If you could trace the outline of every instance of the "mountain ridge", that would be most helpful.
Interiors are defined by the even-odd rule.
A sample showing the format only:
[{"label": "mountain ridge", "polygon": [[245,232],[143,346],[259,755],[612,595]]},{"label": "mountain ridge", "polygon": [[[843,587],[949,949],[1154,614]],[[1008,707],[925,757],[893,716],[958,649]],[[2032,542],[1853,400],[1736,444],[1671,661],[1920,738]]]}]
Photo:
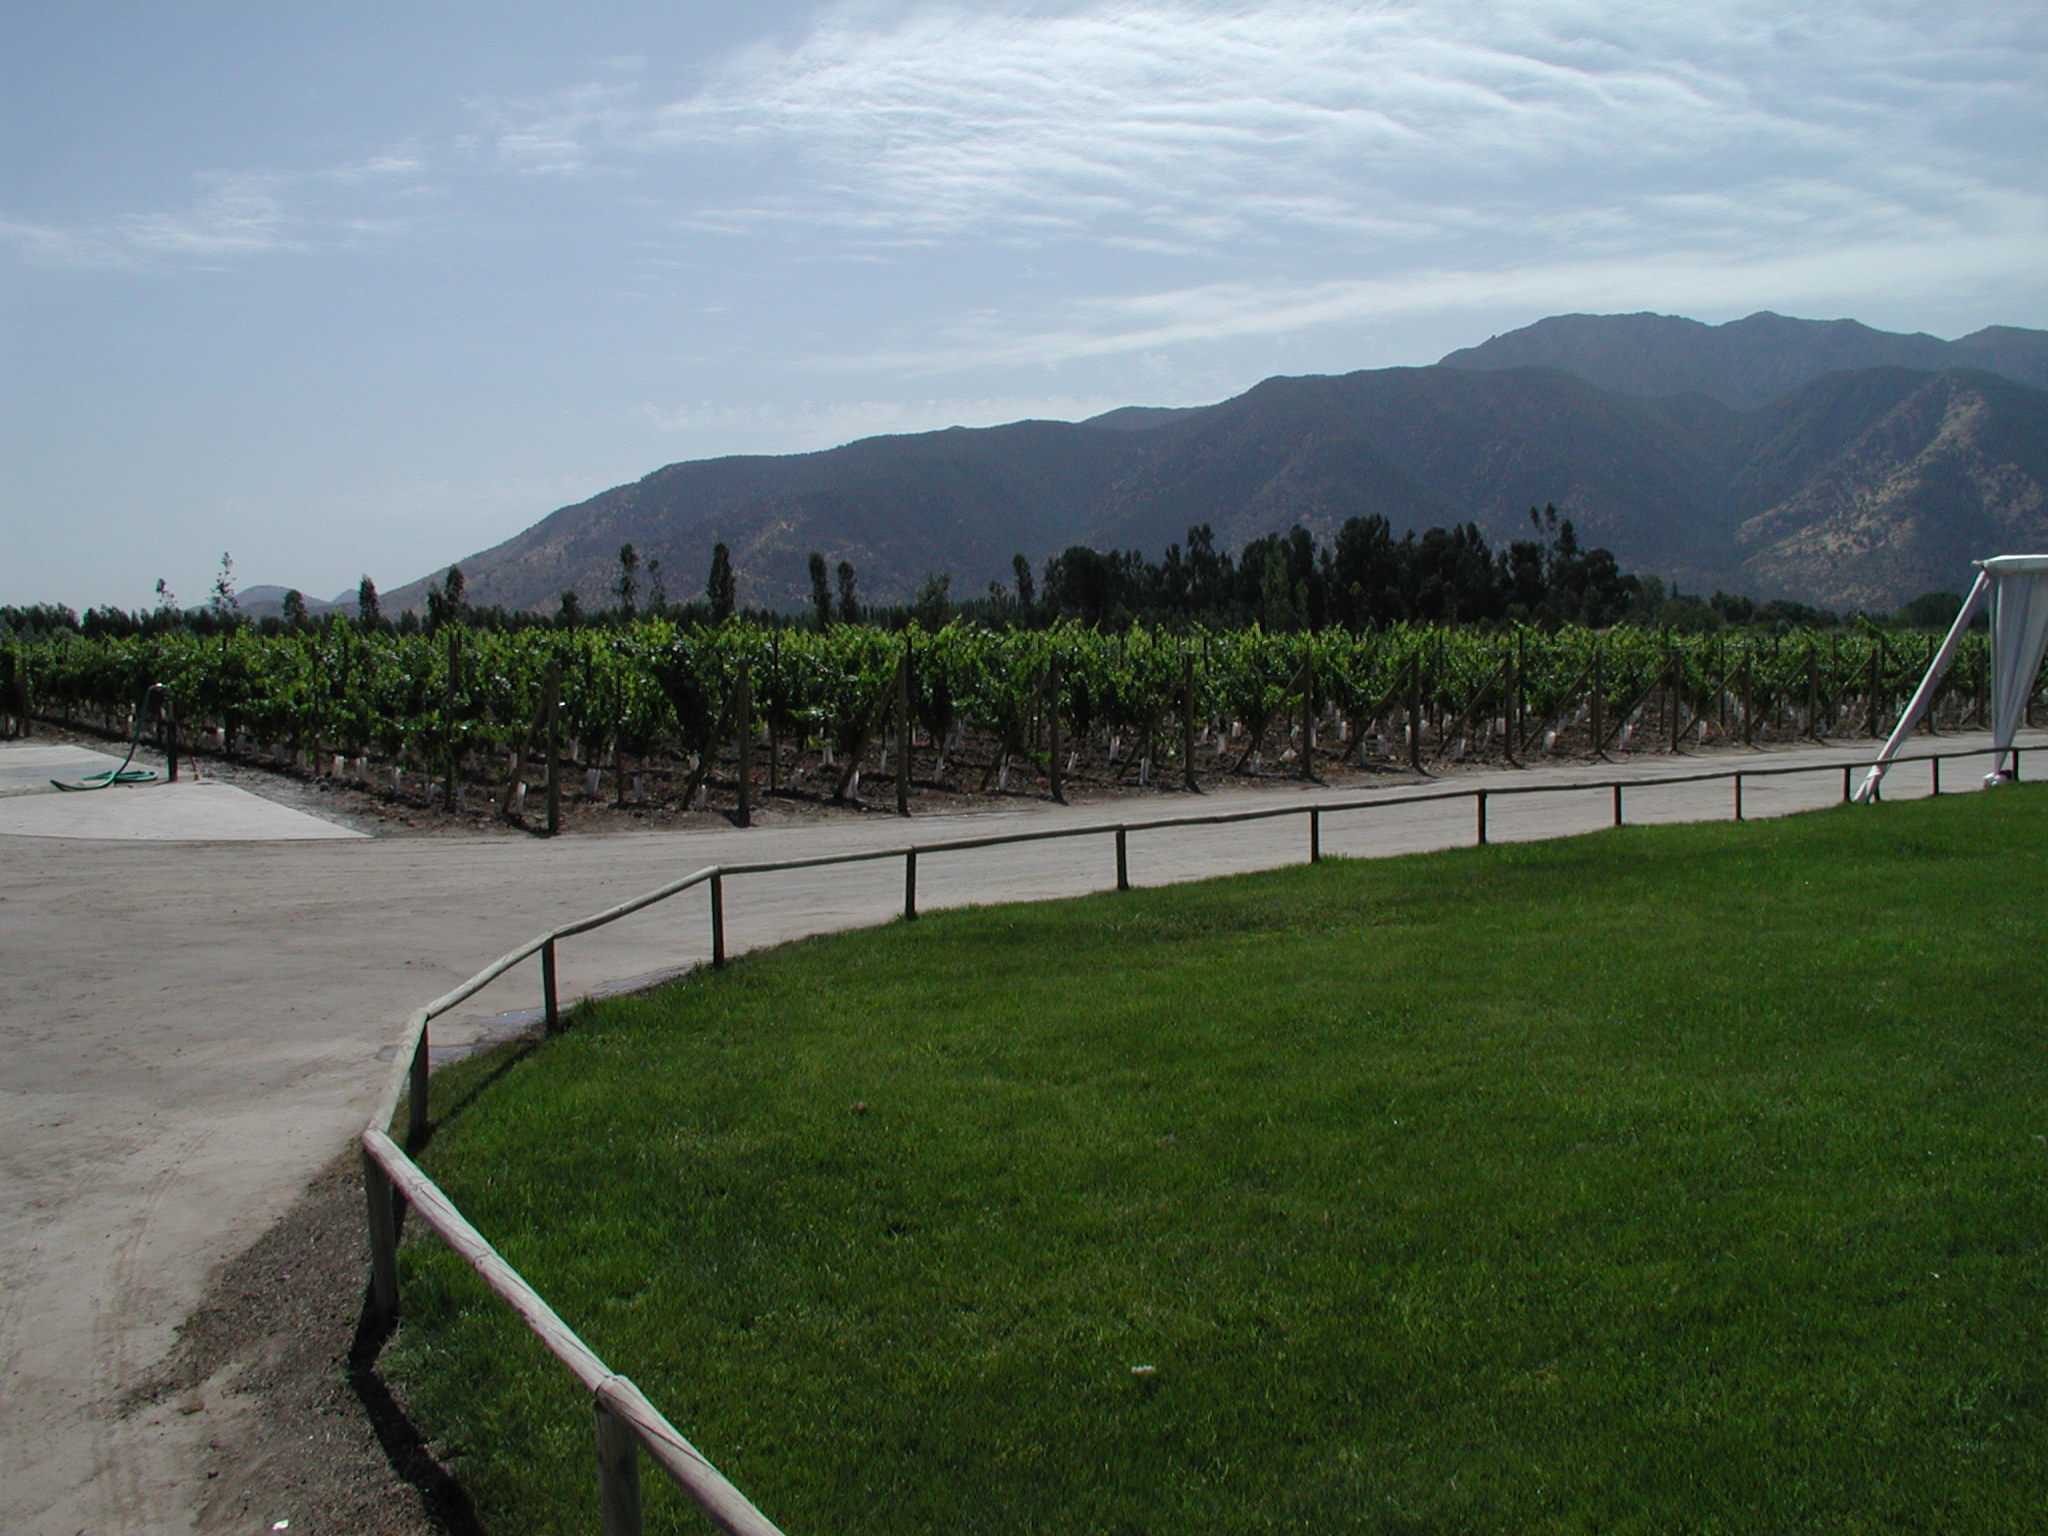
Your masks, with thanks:
[{"label": "mountain ridge", "polygon": [[[1298,522],[1326,538],[1349,516],[1381,513],[1399,530],[1472,521],[1495,542],[1523,532],[1528,506],[1553,503],[1626,565],[1698,589],[1721,586],[1839,606],[1892,606],[1925,589],[1960,586],[1983,538],[2048,543],[2042,488],[2048,481],[2048,392],[2009,373],[1896,361],[1814,372],[1818,361],[1874,354],[1917,361],[1994,354],[2048,382],[2048,333],[1992,326],[1958,342],[1764,314],[1718,327],[1670,316],[1554,317],[1428,366],[1274,378],[1208,407],[1124,407],[1081,422],[1030,421],[873,438],[803,454],[681,461],[553,513],[522,533],[461,561],[472,602],[547,609],[569,588],[590,607],[608,603],[622,543],[659,562],[669,598],[693,596],[714,540],[729,545],[745,603],[795,609],[808,601],[807,553],[852,562],[869,601],[906,601],[930,572],[951,572],[964,596],[1008,577],[1015,552],[1037,563],[1073,544],[1160,551],[1202,522],[1227,549]],[[1655,346],[1640,353],[1627,391],[1557,362],[1601,363],[1630,334],[1701,345],[1659,373]],[[1748,389],[1795,380],[1755,405],[1730,404],[1730,377]],[[386,595],[392,611],[424,603],[425,579]],[[1509,355],[1542,354],[1551,361],[1507,363]]]}]

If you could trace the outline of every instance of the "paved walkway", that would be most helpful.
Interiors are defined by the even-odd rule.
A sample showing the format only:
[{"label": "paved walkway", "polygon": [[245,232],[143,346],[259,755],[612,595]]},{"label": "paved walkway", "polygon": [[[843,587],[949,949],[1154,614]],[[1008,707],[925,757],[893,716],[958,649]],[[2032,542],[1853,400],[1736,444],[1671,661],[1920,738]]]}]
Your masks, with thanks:
[{"label": "paved walkway", "polygon": [[[877,816],[741,830],[561,838],[173,842],[0,837],[0,1269],[0,1465],[6,1468],[7,1530],[32,1536],[191,1530],[198,1453],[236,1403],[209,1390],[204,1412],[120,1411],[120,1396],[165,1355],[213,1272],[262,1233],[359,1129],[383,1076],[378,1060],[410,1008],[439,994],[521,939],[705,865],[1124,819],[1134,883],[1162,883],[1297,861],[1306,856],[1306,817],[1213,828],[1143,830],[1142,823],[1197,811],[1325,804],[1357,793],[1286,788],[900,822]],[[728,880],[729,943],[735,950],[888,919],[902,901],[902,863],[895,861]],[[1107,836],[920,858],[920,906],[1061,896],[1112,885],[1114,848]],[[1744,765],[1810,764],[1813,774],[1748,781],[1746,813],[1772,816],[1840,801],[1840,764],[1868,756],[1864,746],[1461,775],[1446,786],[1500,790]],[[709,949],[703,892],[694,892],[563,945],[563,984],[569,993],[700,961]],[[1471,842],[1475,808],[1466,800],[1325,815],[1324,852],[1372,857]],[[1493,797],[1489,833],[1500,841],[1593,831],[1612,817],[1606,790]],[[1732,787],[1725,781],[1629,792],[1631,821],[1713,819],[1731,815]],[[531,1007],[537,982],[525,966],[478,999],[476,1012],[436,1025],[439,1041],[488,1032],[493,1012]],[[1886,798],[1925,794],[1929,770],[1920,763],[1895,771]],[[1982,763],[1948,765],[1945,788],[1975,788]]]}]

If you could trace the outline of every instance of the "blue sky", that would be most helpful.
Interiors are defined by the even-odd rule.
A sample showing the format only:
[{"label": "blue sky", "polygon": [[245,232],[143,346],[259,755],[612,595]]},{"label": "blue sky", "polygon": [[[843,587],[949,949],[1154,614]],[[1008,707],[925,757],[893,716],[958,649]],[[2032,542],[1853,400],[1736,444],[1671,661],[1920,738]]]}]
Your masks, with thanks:
[{"label": "blue sky", "polygon": [[1412,3],[667,5],[7,3],[0,15],[0,601],[147,606],[158,577],[197,603],[227,549],[240,577],[332,596],[366,572],[389,588],[512,534],[557,507],[681,458],[814,449],[868,434],[1224,398],[1269,375],[1418,363],[1554,312],[1660,310],[1717,322],[1762,309],[1954,336],[1990,323],[2048,326],[2048,10],[2035,3]]}]

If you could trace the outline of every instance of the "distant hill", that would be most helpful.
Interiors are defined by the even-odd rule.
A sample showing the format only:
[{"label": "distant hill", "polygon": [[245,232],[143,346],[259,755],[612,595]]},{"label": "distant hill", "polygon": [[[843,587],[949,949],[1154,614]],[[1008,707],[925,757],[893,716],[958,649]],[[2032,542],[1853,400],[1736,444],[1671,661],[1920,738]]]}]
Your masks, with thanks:
[{"label": "distant hill", "polygon": [[1694,392],[1739,408],[1760,406],[1828,373],[1894,365],[1928,372],[1974,367],[2039,387],[2048,387],[2048,331],[1993,326],[1951,342],[1922,333],[1902,334],[1876,330],[1852,320],[1813,321],[1762,312],[1718,326],[1676,316],[1652,314],[1555,316],[1445,356],[1439,366],[1483,370],[1537,366],[1562,369],[1610,390],[1654,398]]},{"label": "distant hill", "polygon": [[[867,439],[823,452],[682,462],[558,511],[512,539],[461,561],[472,602],[548,609],[570,588],[591,608],[607,604],[621,543],[659,561],[669,597],[698,596],[714,540],[731,548],[744,604],[797,609],[808,599],[807,552],[854,563],[867,600],[906,601],[930,572],[950,571],[959,597],[1008,579],[1015,552],[1036,565],[1072,543],[1159,553],[1195,523],[1209,523],[1227,548],[1298,522],[1327,538],[1348,517],[1380,512],[1400,530],[1470,520],[1496,541],[1526,532],[1528,508],[1552,501],[1577,523],[1583,541],[1610,546],[1625,565],[1701,590],[1721,587],[1838,606],[1892,607],[1925,590],[1964,586],[1971,556],[2048,545],[2048,392],[2013,377],[2040,356],[2048,333],[1994,327],[1955,343],[1766,315],[1716,328],[1659,316],[1563,317],[1527,328],[1435,366],[1267,380],[1233,399],[1194,409],[1128,407],[1081,423],[1041,421]],[[1504,365],[1539,341],[1577,362]],[[424,602],[424,580],[384,595],[390,612]],[[2005,372],[1942,362],[1958,350],[2002,358]],[[1840,369],[1821,364],[1874,351],[1891,360]],[[1587,377],[1603,367],[1637,388]]]}]

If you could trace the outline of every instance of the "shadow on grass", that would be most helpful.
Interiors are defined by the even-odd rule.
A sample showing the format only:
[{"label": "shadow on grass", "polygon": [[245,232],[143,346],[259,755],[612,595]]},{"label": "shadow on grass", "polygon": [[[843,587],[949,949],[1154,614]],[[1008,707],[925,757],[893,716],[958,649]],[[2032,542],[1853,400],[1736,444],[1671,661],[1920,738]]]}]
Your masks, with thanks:
[{"label": "shadow on grass", "polygon": [[[395,1329],[395,1322],[377,1320],[367,1286],[346,1360],[346,1381],[356,1396],[393,1473],[417,1491],[424,1512],[437,1529],[455,1536],[487,1536],[469,1497],[456,1478],[435,1458],[424,1435],[376,1369],[378,1358]],[[399,1212],[401,1229],[405,1213]]]}]

